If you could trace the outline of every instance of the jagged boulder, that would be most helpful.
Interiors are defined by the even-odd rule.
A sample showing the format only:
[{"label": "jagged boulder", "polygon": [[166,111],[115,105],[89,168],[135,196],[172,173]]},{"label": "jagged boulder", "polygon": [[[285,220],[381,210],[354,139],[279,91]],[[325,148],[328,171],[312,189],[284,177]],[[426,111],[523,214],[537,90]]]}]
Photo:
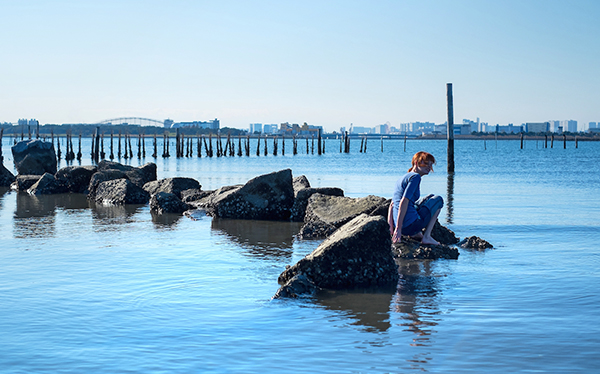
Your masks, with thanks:
[{"label": "jagged boulder", "polygon": [[128,176],[123,171],[115,169],[110,169],[106,170],[100,170],[94,173],[91,178],[87,189],[88,193],[88,197],[90,200],[94,200],[96,196],[97,190],[100,184],[106,181],[122,179],[128,179]]},{"label": "jagged boulder", "polygon": [[397,258],[408,259],[425,259],[430,260],[443,258],[444,259],[456,259],[459,257],[459,253],[458,249],[444,244],[436,245],[425,245],[420,242],[407,237],[403,237],[401,243],[394,243],[392,247],[395,255]]},{"label": "jagged boulder", "polygon": [[270,220],[289,220],[294,199],[294,194],[292,182],[292,174],[290,168],[280,171],[255,177],[242,186],[231,186],[219,189],[209,196],[201,200],[198,205],[206,210],[212,217],[243,219]]},{"label": "jagged boulder", "polygon": [[167,178],[146,183],[143,188],[152,195],[156,194],[159,192],[165,192],[175,194],[180,200],[182,197],[181,192],[189,189],[200,189],[201,187],[200,183],[196,180],[192,178],[178,177],[173,178]]},{"label": "jagged boulder", "polygon": [[301,190],[306,188],[310,188],[311,186],[306,176],[305,175],[301,175],[301,176],[293,178],[293,183],[294,193],[296,194]]},{"label": "jagged boulder", "polygon": [[295,196],[294,203],[291,210],[291,215],[290,220],[294,222],[303,222],[304,220],[309,198],[313,195],[317,193],[324,195],[331,196],[338,196],[343,197],[345,192],[341,189],[336,187],[308,188],[303,188],[297,191]]},{"label": "jagged boulder", "polygon": [[60,186],[54,175],[46,173],[40,177],[27,191],[31,195],[53,194],[62,193],[66,192],[66,190]]},{"label": "jagged boulder", "polygon": [[[353,198],[336,196],[332,196],[316,193],[309,198],[304,221],[305,223],[301,229],[299,235],[303,238],[321,238],[326,237],[332,233],[338,228],[361,214],[366,214],[372,216],[387,216],[387,210],[386,203],[389,207],[389,201],[382,197],[372,195],[362,198]],[[385,210],[385,214],[379,214]]]},{"label": "jagged boulder", "polygon": [[15,167],[19,175],[37,175],[41,176],[45,173],[55,174],[57,170],[57,160],[53,144],[37,139],[33,140],[24,140],[17,143],[11,148],[13,156]]},{"label": "jagged boulder", "polygon": [[1,162],[0,165],[0,187],[7,187],[11,186],[12,183],[15,182],[15,177],[13,173],[7,169],[6,168]]},{"label": "jagged boulder", "polygon": [[476,236],[470,236],[460,241],[458,244],[461,248],[477,250],[478,251],[484,251],[487,249],[493,248],[494,247],[490,243],[483,239]]},{"label": "jagged boulder", "polygon": [[158,214],[171,213],[182,213],[190,209],[189,205],[183,202],[173,193],[163,192],[162,191],[152,195],[150,199],[150,207],[152,211]]},{"label": "jagged boulder", "polygon": [[125,178],[104,181],[99,184],[95,194],[95,199],[96,203],[107,205],[140,204],[145,204],[149,202],[150,197],[147,191],[146,191],[129,180]]},{"label": "jagged boulder", "polygon": [[391,239],[387,222],[383,217],[379,216],[370,217],[365,214],[361,214],[340,228],[325,240],[311,253],[292,266],[286,269],[279,277],[278,282],[284,285],[296,276],[301,274],[307,277],[316,287],[334,289],[360,287],[383,286],[397,283],[399,276],[398,269],[391,248]]},{"label": "jagged boulder", "polygon": [[11,184],[11,189],[18,191],[26,191],[30,188],[40,179],[40,175],[18,175],[15,177],[15,181]]},{"label": "jagged boulder", "polygon": [[57,181],[59,185],[69,192],[78,193],[85,193],[89,187],[91,178],[97,171],[97,167],[93,166],[69,166],[59,169],[55,175]]}]

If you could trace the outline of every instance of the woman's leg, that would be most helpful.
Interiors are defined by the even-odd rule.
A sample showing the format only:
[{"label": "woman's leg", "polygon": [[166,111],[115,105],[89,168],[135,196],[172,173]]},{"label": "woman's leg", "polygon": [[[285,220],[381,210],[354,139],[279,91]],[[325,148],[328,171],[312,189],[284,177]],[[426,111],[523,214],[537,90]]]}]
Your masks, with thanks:
[{"label": "woman's leg", "polygon": [[426,209],[428,209],[431,213],[431,217],[427,225],[421,241],[424,244],[438,245],[441,244],[431,237],[431,233],[436,221],[443,206],[443,200],[441,196],[434,196],[424,203]]}]

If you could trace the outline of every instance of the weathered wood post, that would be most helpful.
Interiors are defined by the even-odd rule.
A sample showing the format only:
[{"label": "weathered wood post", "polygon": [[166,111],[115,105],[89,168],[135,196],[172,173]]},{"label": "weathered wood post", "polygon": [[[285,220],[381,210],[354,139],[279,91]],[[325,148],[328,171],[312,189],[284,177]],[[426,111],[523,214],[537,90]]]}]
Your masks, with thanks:
[{"label": "weathered wood post", "polygon": [[548,137],[546,133],[545,136],[544,134],[545,138],[544,148],[547,148]]},{"label": "weathered wood post", "polygon": [[60,140],[60,136],[57,135],[57,159],[59,160],[61,159],[61,155]]},{"label": "weathered wood post", "polygon": [[566,149],[566,134],[563,134],[563,137],[564,149]]},{"label": "weathered wood post", "polygon": [[551,137],[551,150],[553,148],[554,138],[554,134],[552,134]]},{"label": "weathered wood post", "polygon": [[[111,129],[110,147],[110,157],[109,155],[110,160],[113,160],[114,158],[114,130]],[[81,135],[80,136],[81,138]]]},{"label": "weathered wood post", "polygon": [[267,156],[268,154],[268,149],[267,136],[265,136],[264,139],[264,156]]},{"label": "weathered wood post", "polygon": [[143,131],[142,134],[142,156],[144,159],[146,155],[145,146],[145,135]]},{"label": "weathered wood post", "polygon": [[40,136],[39,121],[36,120],[36,139],[39,139]]},{"label": "weathered wood post", "polygon": [[309,152],[309,141],[307,136],[306,138],[306,153],[308,156]]},{"label": "weathered wood post", "polygon": [[256,152],[256,156],[260,156],[260,134],[258,134],[257,139],[257,145]]},{"label": "weathered wood post", "polygon": [[383,141],[383,136],[381,136],[381,150],[382,154],[384,150]]},{"label": "weathered wood post", "polygon": [[321,155],[322,153],[321,148],[322,142],[321,133],[321,129],[318,129],[318,155]]},{"label": "weathered wood post", "polygon": [[[102,132],[101,137],[101,146],[100,150],[101,150],[100,154],[100,158],[103,159],[105,159],[104,144],[104,135]],[[71,146],[71,150],[73,150],[72,144]]]},{"label": "weathered wood post", "polygon": [[202,157],[202,144],[199,133],[198,135],[197,133],[197,157],[200,158]]},{"label": "weathered wood post", "polygon": [[453,102],[452,83],[447,83],[447,113],[448,117],[447,130],[447,140],[448,144],[447,155],[448,160],[447,171],[449,173],[454,173],[455,168],[454,159],[454,125],[453,106]]},{"label": "weathered wood post", "polygon": [[242,138],[241,134],[239,135],[238,136],[238,150],[237,154],[239,158],[240,157],[242,156],[242,147],[241,138]]},{"label": "weathered wood post", "polygon": [[157,136],[155,131],[153,138],[153,154],[151,156],[156,159],[157,157]]},{"label": "weathered wood post", "polygon": [[363,151],[364,141],[364,137],[361,138],[361,143],[359,151],[359,153],[362,153]]},{"label": "weathered wood post", "polygon": [[521,132],[520,137],[520,149],[523,149],[524,140],[524,136],[523,132]]},{"label": "weathered wood post", "polygon": [[100,128],[101,127],[97,126],[96,131],[95,148],[94,155],[94,159],[96,163],[99,161],[99,157],[100,137]]},{"label": "weathered wood post", "polygon": [[578,138],[579,137],[575,136],[575,147],[577,150],[578,146]]}]

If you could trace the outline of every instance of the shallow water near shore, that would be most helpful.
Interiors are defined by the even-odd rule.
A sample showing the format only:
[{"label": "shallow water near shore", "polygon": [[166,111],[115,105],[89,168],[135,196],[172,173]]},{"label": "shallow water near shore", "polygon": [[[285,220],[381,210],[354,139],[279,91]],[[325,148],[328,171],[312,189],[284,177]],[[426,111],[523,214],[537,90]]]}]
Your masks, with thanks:
[{"label": "shallow water near shore", "polygon": [[[543,142],[527,141],[522,151],[518,141],[484,141],[456,140],[456,174],[446,174],[446,143],[442,140],[409,140],[405,152],[403,140],[384,140],[382,153],[380,141],[369,140],[367,153],[359,153],[360,141],[352,144],[351,154],[339,154],[339,141],[327,139],[325,155],[307,154],[305,145],[299,140],[300,154],[292,156],[290,139],[286,145],[286,154],[247,157],[143,159],[119,160],[133,166],[156,161],[159,178],[182,176],[196,178],[205,190],[242,183],[258,175],[290,167],[294,176],[306,175],[313,187],[341,187],[352,198],[371,194],[391,198],[395,181],[409,168],[411,155],[420,150],[430,151],[438,160],[434,173],[423,178],[421,192],[442,195],[446,203],[439,220],[461,237],[478,235],[496,246],[484,253],[461,250],[459,259],[405,263],[401,268],[402,278],[397,288],[378,290],[326,291],[311,298],[296,300],[270,300],[278,288],[277,277],[284,269],[315,249],[321,241],[295,239],[299,224],[215,219],[209,217],[153,216],[147,205],[118,207],[95,206],[82,195],[33,196],[0,189],[0,373],[231,372],[390,372],[521,372],[586,373],[600,370],[600,323],[598,319],[600,272],[600,142],[568,142],[566,147],[543,148]],[[9,139],[3,139],[4,165],[12,169]],[[88,152],[81,164],[90,165]]]}]

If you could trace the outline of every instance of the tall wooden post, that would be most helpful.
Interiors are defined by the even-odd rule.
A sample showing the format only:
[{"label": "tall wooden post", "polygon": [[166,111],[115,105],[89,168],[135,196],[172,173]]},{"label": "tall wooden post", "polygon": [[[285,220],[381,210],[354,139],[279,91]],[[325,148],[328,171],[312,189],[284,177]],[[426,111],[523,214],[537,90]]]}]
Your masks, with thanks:
[{"label": "tall wooden post", "polygon": [[453,108],[453,104],[452,83],[447,83],[447,111],[448,115],[447,128],[447,138],[448,142],[447,151],[447,160],[448,158],[447,171],[449,173],[453,173],[455,169],[454,158],[454,123]]}]

